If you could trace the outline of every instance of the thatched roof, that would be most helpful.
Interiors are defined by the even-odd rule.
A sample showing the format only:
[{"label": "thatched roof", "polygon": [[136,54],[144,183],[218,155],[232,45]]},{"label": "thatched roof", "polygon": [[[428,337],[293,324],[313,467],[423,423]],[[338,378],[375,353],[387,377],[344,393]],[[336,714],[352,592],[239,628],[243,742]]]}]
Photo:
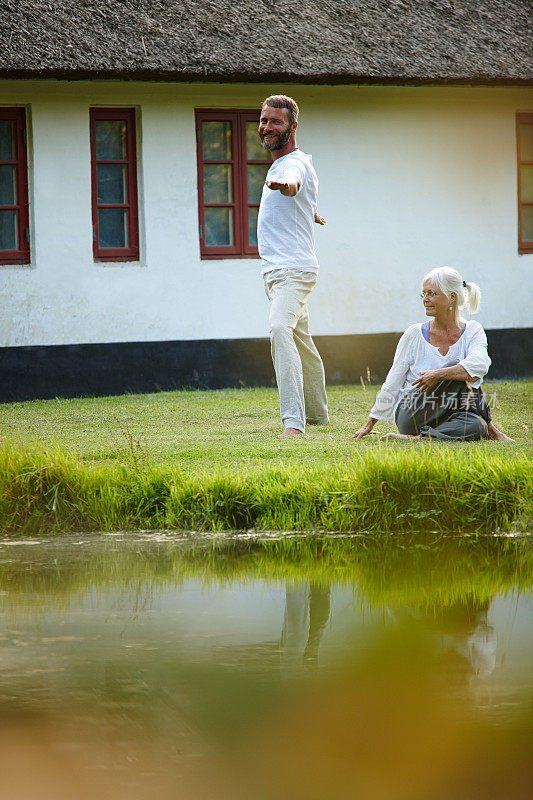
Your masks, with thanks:
[{"label": "thatched roof", "polygon": [[314,83],[436,83],[519,84],[533,81],[531,0],[0,0],[0,77],[108,78],[183,81],[288,81]]}]

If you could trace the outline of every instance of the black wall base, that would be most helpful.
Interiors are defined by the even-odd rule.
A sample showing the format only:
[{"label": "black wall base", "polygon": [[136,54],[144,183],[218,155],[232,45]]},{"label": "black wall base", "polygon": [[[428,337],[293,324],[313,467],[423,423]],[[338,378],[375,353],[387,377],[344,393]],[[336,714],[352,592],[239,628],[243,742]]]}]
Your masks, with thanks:
[{"label": "black wall base", "polygon": [[[9,402],[59,397],[98,396],[189,388],[204,389],[251,386],[273,386],[275,382],[268,339],[240,339],[236,340],[214,340],[150,342],[14,347],[0,349],[0,402]],[[315,341],[324,361],[327,382],[331,384],[359,383],[362,376],[366,381],[368,369],[373,383],[382,382],[390,366],[400,333],[316,337]],[[525,329],[503,329],[487,331],[492,365],[489,374],[490,379],[533,377],[533,329]]]}]

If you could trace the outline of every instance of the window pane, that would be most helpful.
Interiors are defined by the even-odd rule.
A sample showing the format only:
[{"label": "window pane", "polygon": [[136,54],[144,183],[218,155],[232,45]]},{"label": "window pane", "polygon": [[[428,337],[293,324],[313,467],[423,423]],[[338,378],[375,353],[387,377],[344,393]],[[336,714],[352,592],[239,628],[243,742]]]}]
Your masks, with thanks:
[{"label": "window pane", "polygon": [[519,124],[519,134],[520,160],[533,161],[533,124]]},{"label": "window pane", "polygon": [[524,202],[533,202],[533,166],[522,166],[520,169],[521,176],[520,180],[521,190],[521,200]]},{"label": "window pane", "polygon": [[248,165],[247,170],[247,178],[248,200],[249,203],[260,203],[262,192],[266,176],[268,169],[268,165]]},{"label": "window pane", "polygon": [[17,215],[18,212],[13,210],[0,210],[0,250],[18,250],[18,238]]},{"label": "window pane", "polygon": [[120,209],[100,209],[98,213],[99,227],[99,248],[123,248],[127,246],[128,239],[127,230],[127,211]]},{"label": "window pane", "polygon": [[126,122],[123,120],[95,120],[95,151],[97,160],[121,160],[126,158]]},{"label": "window pane", "polygon": [[126,183],[127,173],[125,165],[97,165],[97,197],[98,203],[127,203],[127,188]]},{"label": "window pane", "polygon": [[231,160],[231,123],[228,121],[207,121],[202,123],[203,156],[204,160]]},{"label": "window pane", "polygon": [[522,240],[524,241],[533,242],[533,206],[522,206]]},{"label": "window pane", "polygon": [[15,166],[4,165],[0,165],[0,205],[15,205],[17,201],[16,198],[16,170]]},{"label": "window pane", "polygon": [[249,239],[249,246],[258,246],[257,235],[257,231],[258,207],[248,207],[248,217]]},{"label": "window pane", "polygon": [[11,120],[0,120],[0,161],[5,160],[15,160],[15,123]]},{"label": "window pane", "polygon": [[258,129],[258,122],[246,122],[246,137],[247,159],[250,160],[265,160],[267,156],[267,151],[262,146],[259,138]]},{"label": "window pane", "polygon": [[205,208],[205,242],[206,246],[228,246],[233,245],[233,213],[232,209],[226,208]]},{"label": "window pane", "polygon": [[232,202],[232,167],[229,165],[206,165],[204,168],[204,203],[223,203]]}]

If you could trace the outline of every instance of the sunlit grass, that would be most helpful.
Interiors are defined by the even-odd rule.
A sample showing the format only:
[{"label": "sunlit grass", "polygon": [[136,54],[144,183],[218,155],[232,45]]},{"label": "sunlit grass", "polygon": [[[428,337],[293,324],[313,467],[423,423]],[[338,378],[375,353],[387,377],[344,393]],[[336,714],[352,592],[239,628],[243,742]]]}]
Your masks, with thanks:
[{"label": "sunlit grass", "polygon": [[532,483],[530,464],[533,452],[528,422],[533,382],[491,384],[486,394],[496,396],[494,416],[500,426],[517,440],[512,446],[488,442],[448,445],[439,443],[385,444],[373,436],[356,443],[350,436],[366,416],[374,395],[373,387],[334,387],[330,390],[331,426],[310,429],[305,437],[289,441],[277,439],[277,392],[263,389],[163,393],[155,395],[34,402],[3,406],[0,411],[5,439],[0,454],[0,525],[8,533],[68,531],[72,530],[177,529],[209,531],[255,529],[361,531],[428,530],[464,532],[509,529],[510,525],[530,526]]},{"label": "sunlit grass", "polygon": [[[331,424],[325,427],[308,427],[305,439],[282,441],[277,438],[280,430],[277,389],[229,389],[217,391],[185,391],[97,398],[67,399],[8,404],[0,407],[0,434],[4,439],[48,449],[57,446],[88,462],[130,464],[133,458],[150,465],[171,464],[190,471],[223,467],[241,472],[290,465],[350,464],[355,453],[365,453],[379,446],[379,436],[370,436],[356,443],[350,436],[366,420],[378,387],[374,386],[334,386],[328,388]],[[533,458],[533,433],[531,426],[533,403],[533,381],[489,383],[485,387],[496,423],[516,440],[509,453],[527,453]],[[502,454],[502,446],[490,442],[470,444],[470,449],[483,449],[488,454]],[[383,433],[393,427],[381,422],[376,429]],[[447,449],[462,452],[467,448],[461,443]]]},{"label": "sunlit grass", "polygon": [[209,531],[258,529],[356,531],[434,530],[447,532],[490,531],[509,528],[515,522],[527,527],[531,515],[532,477],[528,456],[487,456],[484,449],[469,449],[462,453],[442,448],[436,453],[429,445],[405,451],[384,446],[352,455],[351,465],[326,463],[321,467],[301,465],[246,473],[217,467],[192,474],[174,466],[134,467],[85,464],[58,451],[39,452],[5,448],[0,454],[0,523],[7,533],[146,529],[203,530]]}]

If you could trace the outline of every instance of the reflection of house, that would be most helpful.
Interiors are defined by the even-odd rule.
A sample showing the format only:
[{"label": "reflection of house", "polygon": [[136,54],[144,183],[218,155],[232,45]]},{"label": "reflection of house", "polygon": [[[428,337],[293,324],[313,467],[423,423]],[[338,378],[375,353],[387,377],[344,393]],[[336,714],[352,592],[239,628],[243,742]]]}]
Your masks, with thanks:
[{"label": "reflection of house", "polygon": [[254,136],[257,108],[266,94],[281,91],[294,95],[301,107],[300,147],[312,154],[321,182],[320,208],[329,225],[316,233],[322,275],[311,304],[313,322],[330,381],[358,380],[367,367],[379,378],[387,367],[399,331],[420,316],[416,294],[418,279],[430,267],[449,262],[483,287],[485,300],[480,319],[488,329],[493,361],[492,376],[525,374],[533,368],[524,337],[531,341],[529,285],[533,252],[533,68],[528,32],[530,5],[523,0],[397,2],[318,0],[311,10],[295,0],[287,0],[282,11],[269,0],[186,2],[182,0],[93,0],[83,3],[4,2],[0,26],[0,277],[4,301],[0,327],[2,399],[189,386],[214,386],[271,383],[272,373],[266,339],[266,307],[254,251],[258,192],[266,164]]}]

